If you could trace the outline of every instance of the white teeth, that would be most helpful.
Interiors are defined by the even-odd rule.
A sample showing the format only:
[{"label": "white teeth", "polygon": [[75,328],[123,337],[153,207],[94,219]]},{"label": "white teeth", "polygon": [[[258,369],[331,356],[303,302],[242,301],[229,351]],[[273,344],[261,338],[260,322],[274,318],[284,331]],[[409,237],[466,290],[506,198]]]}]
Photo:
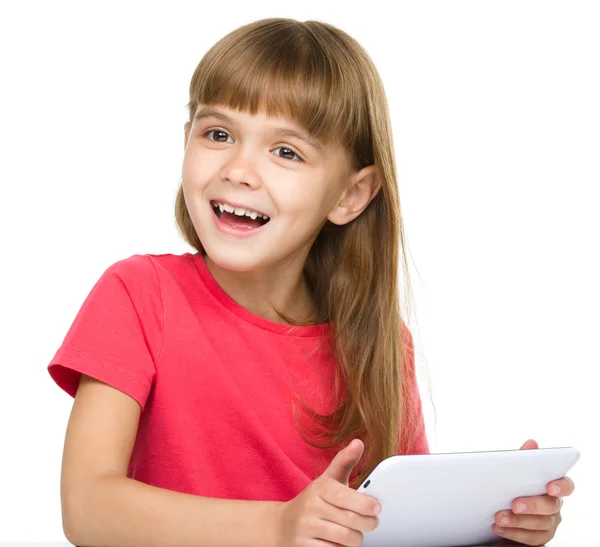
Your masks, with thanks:
[{"label": "white teeth", "polygon": [[255,220],[258,217],[262,218],[266,220],[270,220],[268,216],[252,211],[245,210],[244,208],[235,208],[229,204],[215,202],[221,213],[224,211],[231,213],[233,213],[238,216],[247,216]]}]

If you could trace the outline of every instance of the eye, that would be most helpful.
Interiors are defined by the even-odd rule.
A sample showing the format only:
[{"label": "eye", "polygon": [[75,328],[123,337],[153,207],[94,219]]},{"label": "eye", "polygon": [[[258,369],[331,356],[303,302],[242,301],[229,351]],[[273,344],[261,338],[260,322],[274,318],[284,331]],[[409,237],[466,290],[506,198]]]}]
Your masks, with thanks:
[{"label": "eye", "polygon": [[[274,150],[281,149],[287,151],[291,153],[299,159],[297,160],[293,160],[291,161],[296,161],[303,162],[303,161],[295,151],[287,147],[278,147]],[[290,158],[284,158],[278,154],[277,153],[278,157],[282,157],[282,159],[292,159]]]},{"label": "eye", "polygon": [[[204,133],[205,136],[208,136],[209,134],[214,132],[222,135],[226,135],[229,136],[227,132],[217,129],[212,129],[214,130],[210,130]],[[216,142],[225,142],[223,141],[217,140],[219,141],[213,141]],[[214,140],[211,138],[209,138],[209,140]]]},{"label": "eye", "polygon": [[[302,162],[304,161],[292,148],[280,146],[275,149],[276,150],[280,149],[285,150],[288,154],[290,153],[298,159],[294,160],[293,158],[286,157],[276,154],[282,159],[289,159],[293,161]],[[214,142],[227,142],[222,140],[216,140],[208,136],[211,133],[216,133],[220,135],[225,135],[230,137],[228,133],[222,130],[218,129],[212,129],[202,134],[210,140]]]}]

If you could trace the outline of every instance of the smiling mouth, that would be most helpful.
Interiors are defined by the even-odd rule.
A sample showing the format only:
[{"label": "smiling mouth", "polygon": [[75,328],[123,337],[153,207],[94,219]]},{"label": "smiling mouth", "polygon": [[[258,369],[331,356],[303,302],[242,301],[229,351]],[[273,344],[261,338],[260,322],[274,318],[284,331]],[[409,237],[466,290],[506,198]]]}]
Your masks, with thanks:
[{"label": "smiling mouth", "polygon": [[215,201],[211,201],[210,204],[215,215],[224,222],[232,226],[250,228],[258,228],[270,222],[270,218],[266,219],[260,216],[253,219],[245,214],[239,215],[223,210],[223,212]]}]

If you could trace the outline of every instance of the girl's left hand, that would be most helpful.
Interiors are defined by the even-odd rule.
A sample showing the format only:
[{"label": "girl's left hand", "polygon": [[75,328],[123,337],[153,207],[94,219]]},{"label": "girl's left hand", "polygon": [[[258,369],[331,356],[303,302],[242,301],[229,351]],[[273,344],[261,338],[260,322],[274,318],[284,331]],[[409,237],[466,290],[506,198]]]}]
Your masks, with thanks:
[{"label": "girl's left hand", "polygon": [[[570,478],[565,477],[547,484],[547,495],[518,498],[512,501],[512,511],[500,511],[495,516],[494,532],[503,538],[522,544],[534,546],[543,546],[553,538],[562,519],[560,512],[563,502],[562,498],[571,495],[574,490],[574,483]],[[533,440],[527,440],[520,449],[538,449],[538,443]],[[508,522],[504,521],[504,517],[508,519]],[[559,490],[555,491],[556,486]]]}]

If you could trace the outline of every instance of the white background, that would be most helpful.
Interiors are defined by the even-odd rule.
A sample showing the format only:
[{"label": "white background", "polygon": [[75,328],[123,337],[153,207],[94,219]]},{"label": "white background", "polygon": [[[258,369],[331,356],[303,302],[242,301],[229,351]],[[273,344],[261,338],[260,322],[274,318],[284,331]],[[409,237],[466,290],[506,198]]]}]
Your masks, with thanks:
[{"label": "white background", "polygon": [[318,2],[6,2],[0,3],[0,186],[2,380],[0,384],[0,541],[63,541],[59,496],[60,467],[65,428],[73,400],[52,382],[46,369],[89,290],[109,264],[136,253],[191,252],[175,230],[173,206],[181,171],[189,81],[198,62],[212,44],[236,27],[259,18],[276,16],[327,21],[350,33],[368,50],[383,77],[392,117],[403,212],[411,257],[417,321],[412,324],[431,448],[435,452],[518,448],[530,437],[543,447],[575,445],[583,455],[571,474],[577,490],[565,503],[556,543],[596,542],[599,476],[598,404],[600,276],[600,160],[600,8],[597,2],[570,1],[438,2],[386,3],[372,0],[366,3]]}]

